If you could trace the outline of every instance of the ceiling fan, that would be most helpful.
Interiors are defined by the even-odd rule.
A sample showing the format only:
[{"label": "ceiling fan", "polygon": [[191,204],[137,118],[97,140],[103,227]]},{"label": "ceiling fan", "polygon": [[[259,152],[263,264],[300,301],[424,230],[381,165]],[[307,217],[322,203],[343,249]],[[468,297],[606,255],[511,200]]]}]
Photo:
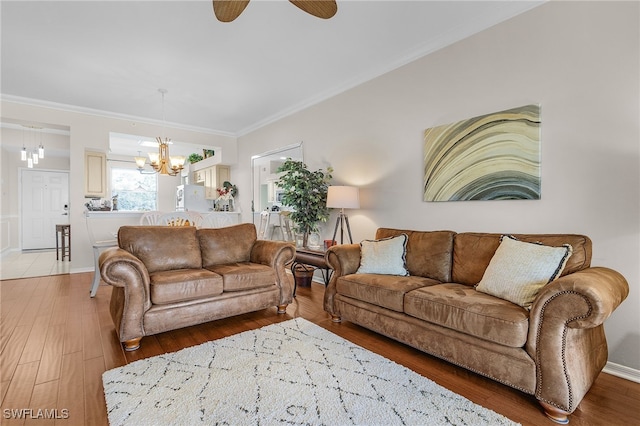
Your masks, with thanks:
[{"label": "ceiling fan", "polygon": [[[288,0],[293,4],[302,10],[314,16],[324,19],[328,19],[334,16],[337,11],[337,5],[335,0]],[[248,4],[250,0],[212,0],[215,15],[220,22],[230,22],[234,20],[241,14]]]}]

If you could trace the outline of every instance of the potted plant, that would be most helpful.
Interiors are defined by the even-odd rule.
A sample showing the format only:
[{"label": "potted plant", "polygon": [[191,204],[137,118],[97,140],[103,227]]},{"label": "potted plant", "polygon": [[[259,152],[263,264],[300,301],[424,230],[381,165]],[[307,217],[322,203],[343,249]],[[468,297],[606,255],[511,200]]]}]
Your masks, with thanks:
[{"label": "potted plant", "polygon": [[199,154],[195,153],[193,153],[188,156],[189,163],[193,164],[199,161],[203,160],[203,156]]},{"label": "potted plant", "polygon": [[305,163],[288,158],[276,171],[282,174],[276,184],[283,190],[282,204],[293,209],[290,216],[297,231],[303,234],[303,246],[307,248],[308,237],[311,232],[318,232],[318,222],[326,222],[329,217],[329,210],[326,205],[329,182],[333,170],[330,166],[324,171],[320,169],[316,171],[309,171]]}]

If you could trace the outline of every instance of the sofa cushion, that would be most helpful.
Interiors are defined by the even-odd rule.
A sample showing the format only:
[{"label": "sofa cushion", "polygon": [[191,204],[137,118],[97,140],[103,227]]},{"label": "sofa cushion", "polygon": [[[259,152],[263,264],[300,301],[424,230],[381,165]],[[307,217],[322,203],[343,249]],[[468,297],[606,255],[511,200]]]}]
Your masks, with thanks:
[{"label": "sofa cushion", "polygon": [[399,312],[404,312],[404,297],[406,293],[421,287],[437,284],[438,282],[428,278],[413,276],[397,276],[374,274],[351,274],[338,278],[336,285],[336,289],[339,294]]},{"label": "sofa cushion", "polygon": [[414,317],[492,342],[511,347],[522,347],[526,343],[529,326],[529,311],[510,302],[477,291],[471,287],[465,285],[452,283],[446,283],[417,289],[406,294],[405,299],[405,313]]},{"label": "sofa cushion", "polygon": [[142,261],[150,274],[155,272],[182,269],[197,269],[202,268],[202,260],[199,243],[196,234],[196,228],[189,226],[123,226],[119,228],[118,237],[119,247],[134,255]]},{"label": "sofa cushion", "polygon": [[[451,282],[474,286],[480,282],[488,265],[500,243],[501,234],[477,233],[461,233],[455,235],[454,244],[454,250]],[[592,241],[584,235],[566,234],[511,234],[520,241],[535,242],[550,246],[561,246],[566,243],[573,247],[573,253],[569,259],[561,275],[562,276],[590,267],[592,252]]]},{"label": "sofa cushion", "polygon": [[380,239],[403,234],[408,235],[408,239],[406,251],[406,267],[410,275],[430,278],[443,282],[451,282],[451,267],[453,248],[453,240],[455,233],[452,231],[423,231],[403,230],[387,228],[379,228],[376,233],[375,239]]},{"label": "sofa cushion", "polygon": [[405,262],[406,246],[408,237],[405,233],[397,236],[376,240],[365,240],[360,243],[361,251],[360,265],[356,273],[361,274],[367,273],[374,274],[397,275],[405,276],[409,274],[405,266]]},{"label": "sofa cushion", "polygon": [[560,275],[572,253],[572,247],[566,244],[561,247],[552,247],[539,244],[519,241],[510,236],[504,236],[489,264],[480,283],[476,286],[476,290],[504,299],[526,308],[530,307],[539,291],[542,287],[555,279]]},{"label": "sofa cushion", "polygon": [[150,274],[150,296],[152,304],[166,304],[219,295],[223,292],[223,282],[221,276],[205,269],[177,269],[179,270],[163,271],[157,272]]},{"label": "sofa cushion", "polygon": [[248,262],[239,262],[220,265],[214,265],[206,268],[222,276],[223,282],[223,288],[225,292],[230,291],[240,291],[271,286],[275,285],[277,277],[274,268],[260,264]]},{"label": "sofa cushion", "polygon": [[257,238],[256,227],[251,223],[245,223],[221,228],[212,228],[198,229],[197,234],[202,254],[202,263],[205,268],[213,265],[240,262],[246,262],[250,261],[251,250]]}]

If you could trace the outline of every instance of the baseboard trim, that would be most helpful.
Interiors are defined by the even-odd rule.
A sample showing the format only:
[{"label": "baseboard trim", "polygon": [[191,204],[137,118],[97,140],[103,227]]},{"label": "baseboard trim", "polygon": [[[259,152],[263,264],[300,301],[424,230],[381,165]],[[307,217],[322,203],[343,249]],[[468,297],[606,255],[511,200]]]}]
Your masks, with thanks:
[{"label": "baseboard trim", "polygon": [[611,362],[607,362],[607,363],[602,371],[608,374],[610,374],[636,383],[640,383],[640,370],[635,369],[625,366]]},{"label": "baseboard trim", "polygon": [[69,272],[71,274],[83,273],[88,272],[94,272],[96,268],[92,267],[84,267],[82,268],[71,268]]}]

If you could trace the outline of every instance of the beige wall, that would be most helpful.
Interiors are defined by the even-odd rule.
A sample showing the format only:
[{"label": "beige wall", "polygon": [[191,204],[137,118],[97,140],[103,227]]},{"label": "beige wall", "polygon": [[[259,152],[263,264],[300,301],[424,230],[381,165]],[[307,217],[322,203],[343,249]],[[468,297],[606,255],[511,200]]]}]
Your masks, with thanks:
[{"label": "beige wall", "polygon": [[[71,272],[93,271],[93,254],[90,246],[83,214],[85,201],[84,194],[84,155],[85,149],[108,152],[110,132],[124,133],[149,137],[158,134],[162,131],[162,126],[136,121],[103,117],[92,114],[87,114],[2,101],[2,117],[6,119],[45,123],[68,127],[70,131],[69,141],[70,151],[67,168],[70,172],[70,221],[72,228],[72,257]],[[167,132],[173,139],[204,146],[217,146],[222,148],[224,161],[232,166],[232,174],[236,167],[237,149],[236,138],[210,134],[175,128],[168,125]],[[179,177],[160,176],[158,186],[159,208],[169,211],[174,209],[175,188],[180,182]],[[7,188],[2,184],[3,207],[1,213],[5,214],[4,206],[5,194],[11,200],[16,199],[17,195],[13,194],[11,185]],[[2,178],[5,178],[5,164],[9,155],[2,149]],[[10,180],[14,172],[8,170]]]},{"label": "beige wall", "polygon": [[[239,138],[239,158],[242,173],[237,179],[239,188],[250,188],[249,164],[251,155],[303,140],[305,161],[312,170],[329,165],[335,167],[334,183],[360,185],[362,209],[349,213],[355,241],[372,237],[379,226],[426,230],[449,229],[457,231],[556,233],[581,233],[593,238],[593,264],[611,267],[626,275],[632,290],[628,298],[606,323],[611,362],[640,370],[640,276],[638,268],[640,232],[639,65],[639,2],[550,2],[303,111]],[[450,202],[432,203],[422,202],[423,131],[428,127],[536,102],[542,106],[542,200],[531,201]],[[325,226],[325,235],[333,232],[333,223]],[[241,192],[243,203],[248,203],[249,195]]]}]

